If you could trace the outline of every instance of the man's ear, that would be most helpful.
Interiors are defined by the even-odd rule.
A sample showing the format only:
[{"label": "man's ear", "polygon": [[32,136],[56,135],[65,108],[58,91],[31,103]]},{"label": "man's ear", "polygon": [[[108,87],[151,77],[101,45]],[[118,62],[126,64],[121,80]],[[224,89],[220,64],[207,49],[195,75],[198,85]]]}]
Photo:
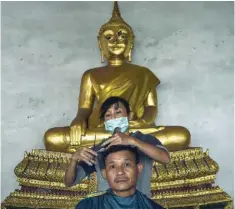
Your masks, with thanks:
[{"label": "man's ear", "polygon": [[128,115],[128,120],[131,121],[132,121],[134,117],[134,114],[131,110]]},{"label": "man's ear", "polygon": [[102,176],[106,181],[107,177],[106,179],[106,173],[105,169],[102,169],[101,172]]},{"label": "man's ear", "polygon": [[142,172],[143,168],[143,164],[142,163],[138,163],[137,166],[138,175]]}]

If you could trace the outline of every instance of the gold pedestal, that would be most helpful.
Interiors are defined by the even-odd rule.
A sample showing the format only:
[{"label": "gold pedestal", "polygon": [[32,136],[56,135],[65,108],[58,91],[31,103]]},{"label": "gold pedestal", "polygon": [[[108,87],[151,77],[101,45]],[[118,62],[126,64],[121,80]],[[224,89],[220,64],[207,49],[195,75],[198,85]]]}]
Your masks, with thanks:
[{"label": "gold pedestal", "polygon": [[[151,186],[152,194],[152,198],[167,209],[174,208],[191,208],[195,209],[204,208],[220,204],[227,209],[232,209],[232,198],[217,186],[213,185],[219,168],[218,164],[210,158],[208,151],[203,152],[202,148],[191,148],[189,149],[171,153],[171,164],[165,165],[154,163],[152,173]],[[60,153],[43,150],[34,150],[30,153],[25,153],[24,159],[15,167],[15,173],[21,189],[13,192],[3,201],[2,208],[51,208],[72,209],[82,198],[91,193],[96,191],[97,187],[95,172],[88,178],[84,179],[81,183],[72,187],[66,187],[63,183],[63,178],[67,165],[71,159],[71,154]]]}]

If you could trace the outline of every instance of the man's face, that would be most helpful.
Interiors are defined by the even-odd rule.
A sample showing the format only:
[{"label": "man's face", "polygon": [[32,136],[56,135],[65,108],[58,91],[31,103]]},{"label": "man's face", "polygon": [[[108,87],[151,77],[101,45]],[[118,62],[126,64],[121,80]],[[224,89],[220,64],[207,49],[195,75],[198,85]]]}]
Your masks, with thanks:
[{"label": "man's face", "polygon": [[115,153],[110,153],[107,157],[105,162],[106,166],[106,167],[103,171],[103,175],[107,180],[110,186],[114,193],[117,192],[127,192],[133,190],[135,190],[138,177],[138,176],[142,169],[142,164],[136,164],[136,162],[135,157],[133,153],[127,150],[122,150],[124,151],[113,152]]},{"label": "man's face", "polygon": [[104,116],[104,120],[106,121],[112,119],[123,117],[127,117],[128,115],[125,107],[121,102],[117,102],[119,103],[116,103],[112,105],[111,106],[106,112]]}]

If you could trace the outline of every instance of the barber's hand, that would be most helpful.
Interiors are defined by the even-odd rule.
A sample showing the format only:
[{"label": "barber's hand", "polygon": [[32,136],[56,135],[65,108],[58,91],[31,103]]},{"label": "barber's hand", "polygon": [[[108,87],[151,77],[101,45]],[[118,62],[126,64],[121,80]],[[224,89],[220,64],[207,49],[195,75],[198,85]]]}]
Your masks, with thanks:
[{"label": "barber's hand", "polygon": [[78,149],[77,150],[72,156],[72,160],[77,162],[78,161],[83,161],[89,165],[91,166],[91,165],[96,163],[96,160],[97,154],[94,150],[84,147]]},{"label": "barber's hand", "polygon": [[135,138],[134,138],[129,135],[127,135],[123,133],[117,133],[115,134],[106,141],[100,145],[103,146],[103,147],[107,145],[109,145],[105,148],[107,149],[112,146],[115,145],[134,145]]}]

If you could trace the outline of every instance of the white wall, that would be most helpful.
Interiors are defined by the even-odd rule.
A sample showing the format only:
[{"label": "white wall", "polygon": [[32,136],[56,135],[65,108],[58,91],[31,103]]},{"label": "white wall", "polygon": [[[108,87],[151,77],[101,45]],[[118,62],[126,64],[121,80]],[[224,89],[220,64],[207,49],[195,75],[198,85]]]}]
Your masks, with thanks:
[{"label": "white wall", "polygon": [[[30,151],[34,148],[44,148],[43,141],[43,135],[46,130],[51,127],[68,125],[76,114],[81,75],[86,70],[100,65],[100,56],[97,44],[97,37],[100,26],[110,18],[113,2],[2,2],[2,131],[2,196],[2,200],[11,192],[18,187],[14,171],[15,166],[23,159],[24,151]],[[233,197],[233,153],[234,149],[233,134],[233,31],[233,2],[120,2],[119,6],[123,17],[133,28],[136,38],[133,63],[149,67],[161,79],[161,84],[158,88],[159,106],[159,112],[157,124],[174,125],[181,125],[187,127],[192,133],[192,146],[199,146],[210,150],[210,155],[221,166],[215,182]]]}]

